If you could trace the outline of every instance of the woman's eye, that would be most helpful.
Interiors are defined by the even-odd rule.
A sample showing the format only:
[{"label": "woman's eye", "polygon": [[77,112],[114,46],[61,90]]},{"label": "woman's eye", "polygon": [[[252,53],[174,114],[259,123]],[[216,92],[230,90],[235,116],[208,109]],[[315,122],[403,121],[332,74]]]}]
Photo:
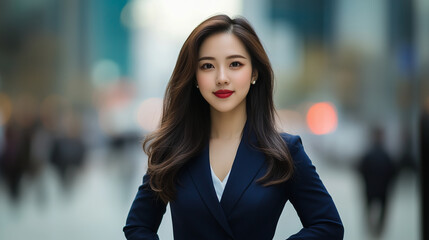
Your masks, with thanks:
[{"label": "woman's eye", "polygon": [[215,67],[213,65],[209,63],[206,63],[202,65],[201,68],[202,69],[209,69]]},{"label": "woman's eye", "polygon": [[236,67],[240,67],[242,64],[239,62],[232,62],[230,65],[230,66],[235,68]]}]

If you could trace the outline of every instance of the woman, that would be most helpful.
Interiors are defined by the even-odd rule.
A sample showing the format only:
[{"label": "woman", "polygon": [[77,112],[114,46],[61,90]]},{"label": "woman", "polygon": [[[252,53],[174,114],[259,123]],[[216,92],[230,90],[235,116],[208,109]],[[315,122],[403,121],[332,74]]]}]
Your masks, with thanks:
[{"label": "woman", "polygon": [[170,205],[173,224],[174,238],[187,240],[214,239],[272,239],[281,213],[286,202],[291,201],[303,225],[303,229],[288,239],[343,239],[343,227],[334,203],[319,178],[314,167],[304,151],[299,137],[276,132],[274,120],[275,112],[272,96],[273,88],[273,75],[269,60],[256,34],[248,22],[242,18],[231,19],[225,15],[218,15],[208,19],[195,28],[183,45],[166,91],[160,128],[146,138],[143,147],[148,155],[148,169],[129,213],[124,231],[127,239],[158,239],[157,232],[168,202]]}]

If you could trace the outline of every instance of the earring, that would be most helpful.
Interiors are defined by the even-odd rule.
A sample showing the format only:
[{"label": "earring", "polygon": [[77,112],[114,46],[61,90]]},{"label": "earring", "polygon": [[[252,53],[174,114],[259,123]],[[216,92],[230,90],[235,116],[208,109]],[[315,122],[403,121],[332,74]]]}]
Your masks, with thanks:
[{"label": "earring", "polygon": [[197,83],[196,88],[199,88],[198,84]]},{"label": "earring", "polygon": [[252,84],[255,85],[256,81],[255,79],[253,82],[252,80]]}]

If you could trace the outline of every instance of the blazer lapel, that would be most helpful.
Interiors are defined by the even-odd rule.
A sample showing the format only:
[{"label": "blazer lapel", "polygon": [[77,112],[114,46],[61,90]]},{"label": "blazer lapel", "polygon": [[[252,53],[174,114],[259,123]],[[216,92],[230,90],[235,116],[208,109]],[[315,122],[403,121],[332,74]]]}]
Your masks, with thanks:
[{"label": "blazer lapel", "polygon": [[257,140],[255,134],[250,133],[246,122],[241,141],[238,149],[235,158],[230,174],[221,199],[221,205],[226,215],[228,216],[235,206],[244,192],[248,187],[254,181],[257,174],[265,162],[265,155],[250,145],[257,145]]},{"label": "blazer lapel", "polygon": [[212,214],[219,223],[230,236],[234,237],[231,229],[224,212],[218,200],[213,184],[211,176],[209,158],[209,144],[207,144],[205,148],[201,154],[193,160],[192,164],[189,165],[188,169],[190,173],[192,180],[196,187],[202,199],[205,203]]}]

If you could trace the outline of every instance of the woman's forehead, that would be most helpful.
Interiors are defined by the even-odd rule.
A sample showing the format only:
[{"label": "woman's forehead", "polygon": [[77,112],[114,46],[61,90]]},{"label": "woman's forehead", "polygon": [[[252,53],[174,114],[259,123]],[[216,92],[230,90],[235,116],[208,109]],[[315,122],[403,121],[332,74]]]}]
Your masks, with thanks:
[{"label": "woman's forehead", "polygon": [[218,57],[222,58],[226,58],[227,56],[236,55],[241,55],[247,58],[250,56],[246,49],[244,45],[238,37],[231,33],[227,33],[223,32],[224,33],[218,33],[210,36],[205,39],[202,43],[199,50],[199,58],[208,56],[216,58]]}]

